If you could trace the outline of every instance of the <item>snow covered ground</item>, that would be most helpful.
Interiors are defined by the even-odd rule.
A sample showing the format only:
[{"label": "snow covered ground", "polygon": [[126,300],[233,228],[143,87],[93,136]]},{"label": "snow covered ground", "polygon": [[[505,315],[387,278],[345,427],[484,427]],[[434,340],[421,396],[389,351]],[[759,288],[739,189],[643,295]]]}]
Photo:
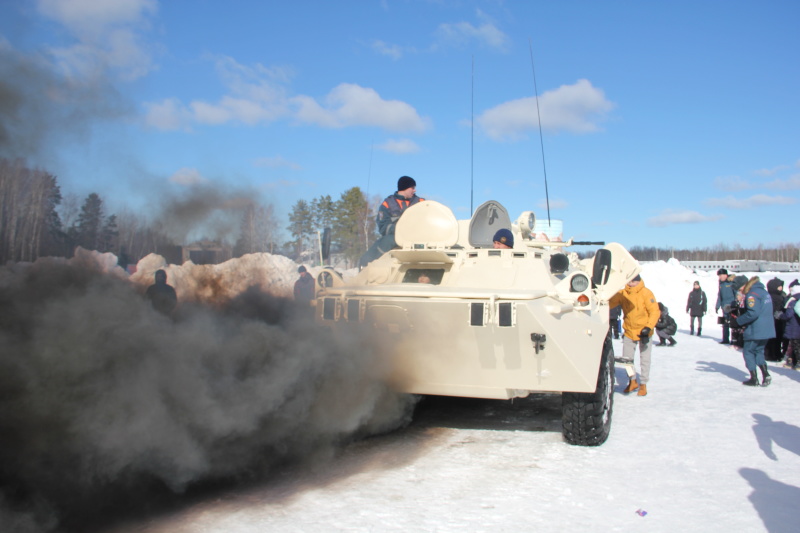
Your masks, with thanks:
[{"label": "snow covered ground", "polygon": [[[715,273],[693,274],[675,262],[643,264],[643,279],[678,321],[677,347],[655,347],[648,396],[624,396],[625,372],[618,368],[611,438],[597,449],[565,445],[560,434],[560,396],[540,395],[512,402],[430,398],[418,406],[413,423],[401,429],[355,442],[333,453],[312,454],[306,462],[269,470],[269,475],[202,496],[194,494],[167,514],[138,515],[102,530],[111,533],[370,531],[511,531],[753,531],[792,532],[800,530],[800,373],[769,363],[774,380],[769,388],[742,387],[746,374],[740,352],[718,343],[721,333],[713,312],[717,283]],[[262,325],[191,308],[192,302],[225,299],[253,284],[272,295],[290,295],[298,265],[284,258],[261,253],[216,266],[166,265],[155,255],[144,259],[132,277],[117,267],[115,257],[82,252],[71,263],[95,263],[119,282],[90,282],[54,267],[15,265],[0,268],[0,285],[23,325],[35,331],[33,338],[16,338],[8,328],[0,342],[30,356],[22,373],[9,349],[0,354],[0,385],[13,404],[15,419],[2,410],[5,432],[15,429],[12,451],[22,473],[38,479],[43,495],[86,488],[82,483],[112,483],[133,471],[162,476],[171,487],[218,472],[240,455],[265,446],[274,451],[307,443],[297,434],[323,439],[342,427],[356,428],[379,402],[379,392],[347,397],[356,414],[325,409],[331,398],[306,385],[336,372],[346,388],[332,389],[338,403],[343,393],[362,390],[363,381],[330,363],[341,356],[332,346],[309,353],[308,342],[291,324]],[[181,301],[183,317],[173,322],[163,320],[126,286],[130,280],[142,291],[160,267],[165,267]],[[713,310],[705,319],[702,337],[689,337],[685,303],[693,281],[699,279]],[[0,493],[0,523],[22,525],[16,531],[33,531],[47,522],[38,511],[22,511]],[[267,422],[271,434],[231,443],[227,435],[254,432],[256,421]],[[252,357],[251,341],[268,348],[267,359]],[[30,447],[32,436],[51,448]],[[15,386],[18,375],[29,379],[25,388]],[[779,274],[787,286],[798,274]],[[261,407],[265,401],[277,401],[275,408]],[[761,273],[764,283],[777,274]],[[32,421],[15,427],[16,419]],[[326,374],[312,373],[321,365]]]},{"label": "snow covered ground", "polygon": [[[334,459],[314,467],[289,469],[254,487],[217,494],[213,500],[199,502],[173,514],[121,527],[116,532],[176,533],[181,532],[427,531],[432,532],[468,531],[503,532],[536,531],[749,531],[792,532],[800,530],[800,373],[770,362],[773,381],[769,388],[742,387],[746,374],[740,353],[717,342],[722,334],[713,313],[717,282],[715,273],[695,275],[675,262],[644,264],[643,279],[678,321],[677,347],[654,347],[652,375],[646,398],[621,394],[628,379],[618,368],[612,435],[601,448],[570,447],[561,440],[558,397],[539,396],[511,403],[469,400],[440,402],[433,415],[425,404],[418,408],[417,419],[407,428],[350,445]],[[683,312],[692,281],[698,279],[713,308],[705,320],[702,337],[688,335],[688,315]],[[786,285],[798,275],[781,273]],[[764,283],[777,274],[761,273]]]}]

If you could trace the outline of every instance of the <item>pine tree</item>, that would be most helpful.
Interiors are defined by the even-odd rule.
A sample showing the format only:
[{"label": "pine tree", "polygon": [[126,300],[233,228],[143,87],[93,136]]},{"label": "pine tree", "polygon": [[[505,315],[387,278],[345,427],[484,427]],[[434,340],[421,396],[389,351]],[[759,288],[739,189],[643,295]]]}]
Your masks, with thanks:
[{"label": "pine tree", "polygon": [[287,228],[292,238],[290,242],[293,249],[294,259],[300,258],[304,249],[311,241],[311,237],[314,230],[314,222],[311,210],[308,204],[305,200],[298,200],[289,216],[290,224]]},{"label": "pine tree", "polygon": [[90,250],[97,250],[99,247],[103,216],[103,207],[101,198],[95,193],[91,193],[84,202],[76,224],[72,229],[71,235],[77,245]]},{"label": "pine tree", "polygon": [[359,187],[353,187],[343,193],[335,205],[335,217],[333,223],[333,231],[332,240],[337,243],[349,264],[354,264],[366,249],[365,241],[366,233],[369,228],[368,220],[369,208],[364,195]]},{"label": "pine tree", "polygon": [[117,219],[116,215],[111,215],[106,220],[100,232],[98,246],[98,251],[105,252],[116,252],[118,247],[119,233],[116,219]]}]

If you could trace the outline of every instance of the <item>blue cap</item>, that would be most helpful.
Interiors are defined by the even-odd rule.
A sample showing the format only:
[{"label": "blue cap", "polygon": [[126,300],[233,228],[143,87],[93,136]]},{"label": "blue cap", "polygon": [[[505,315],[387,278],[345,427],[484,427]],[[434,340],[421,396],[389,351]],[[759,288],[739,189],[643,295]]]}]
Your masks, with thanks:
[{"label": "blue cap", "polygon": [[513,235],[509,229],[504,228],[497,231],[493,237],[493,241],[501,243],[513,248],[514,244],[514,240]]}]

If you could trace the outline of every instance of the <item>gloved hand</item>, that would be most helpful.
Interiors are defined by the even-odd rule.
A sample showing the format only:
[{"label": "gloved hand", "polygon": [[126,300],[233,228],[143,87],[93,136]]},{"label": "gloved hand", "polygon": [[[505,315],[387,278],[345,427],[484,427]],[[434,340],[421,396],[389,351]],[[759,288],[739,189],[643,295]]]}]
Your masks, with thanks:
[{"label": "gloved hand", "polygon": [[736,317],[734,316],[730,316],[729,319],[729,326],[733,328],[738,328],[739,326],[738,322],[736,321]]},{"label": "gloved hand", "polygon": [[646,327],[641,330],[641,331],[639,335],[640,338],[640,342],[645,343],[649,342],[651,333],[652,332],[651,328],[647,327]]}]

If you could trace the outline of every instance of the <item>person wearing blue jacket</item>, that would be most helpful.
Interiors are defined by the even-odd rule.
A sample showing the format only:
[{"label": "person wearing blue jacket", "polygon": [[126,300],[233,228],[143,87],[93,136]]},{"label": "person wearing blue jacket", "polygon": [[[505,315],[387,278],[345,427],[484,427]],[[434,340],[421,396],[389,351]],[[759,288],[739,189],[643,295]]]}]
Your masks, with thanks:
[{"label": "person wearing blue jacket", "polygon": [[752,386],[758,386],[757,368],[761,369],[763,376],[761,386],[767,387],[771,381],[765,359],[764,350],[768,340],[775,337],[775,332],[772,300],[758,276],[753,276],[741,290],[745,294],[744,305],[744,311],[739,317],[731,317],[731,327],[745,326],[743,337],[744,341],[743,354],[746,366],[750,373],[750,379],[743,382],[743,385]]},{"label": "person wearing blue jacket", "polygon": [[726,269],[722,268],[717,271],[719,282],[719,289],[715,309],[717,312],[723,309],[722,337],[721,344],[730,344],[730,335],[729,320],[730,312],[725,310],[735,306],[736,296],[736,292],[732,285],[732,280],[730,280]]},{"label": "person wearing blue jacket", "polygon": [[796,284],[790,287],[791,296],[788,300],[779,319],[785,321],[785,325],[784,338],[789,341],[789,347],[787,350],[787,358],[785,366],[796,370],[800,353],[800,317],[795,309],[800,301],[800,285]]}]

